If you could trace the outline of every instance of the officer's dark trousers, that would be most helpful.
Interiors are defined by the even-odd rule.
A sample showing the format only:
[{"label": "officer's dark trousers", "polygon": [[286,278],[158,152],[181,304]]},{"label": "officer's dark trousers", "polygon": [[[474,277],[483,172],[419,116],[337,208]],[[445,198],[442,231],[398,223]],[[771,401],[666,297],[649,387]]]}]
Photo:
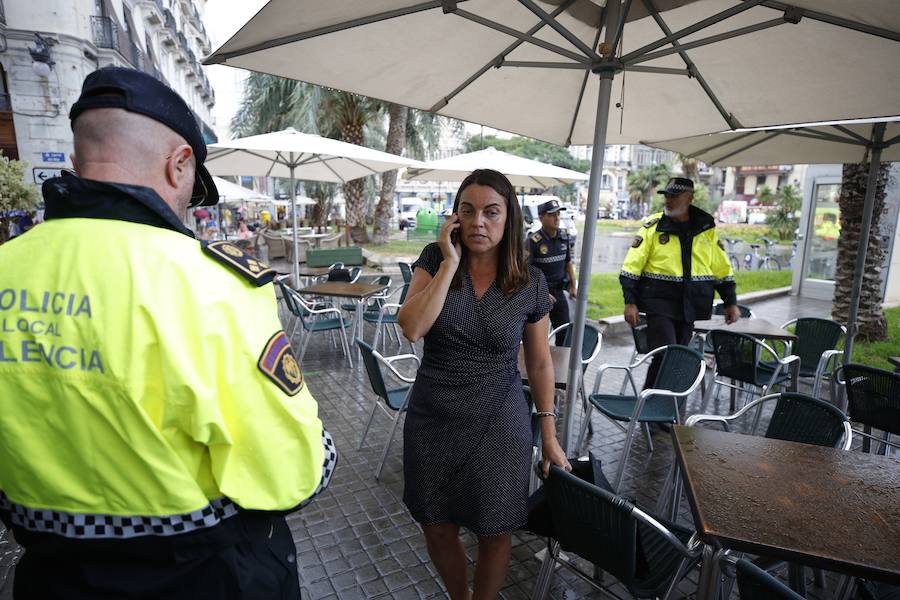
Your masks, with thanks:
[{"label": "officer's dark trousers", "polygon": [[[673,344],[688,345],[693,334],[693,323],[673,319],[666,316],[655,314],[647,314],[647,335],[648,345],[651,350]],[[652,360],[645,380],[644,389],[651,387],[656,378],[662,359],[662,355],[656,355]]]},{"label": "officer's dark trousers", "polygon": [[[551,293],[556,300],[551,309],[549,314],[552,330],[559,326],[570,322],[569,303],[565,292],[561,288],[557,290],[551,290]],[[562,346],[568,331],[564,330],[556,334],[555,341],[555,346]]]},{"label": "officer's dark trousers", "polygon": [[[274,513],[243,511],[223,522],[233,543],[220,547],[211,546],[209,536],[171,536],[137,542],[105,540],[77,542],[67,541],[61,544],[35,544],[32,550],[27,544],[26,551],[16,568],[14,583],[14,599],[19,600],[89,600],[101,599],[156,600],[180,599],[253,600],[257,599],[300,600],[300,595],[294,543],[284,516]],[[78,553],[79,545],[87,551]],[[183,538],[174,542],[173,537]]]}]

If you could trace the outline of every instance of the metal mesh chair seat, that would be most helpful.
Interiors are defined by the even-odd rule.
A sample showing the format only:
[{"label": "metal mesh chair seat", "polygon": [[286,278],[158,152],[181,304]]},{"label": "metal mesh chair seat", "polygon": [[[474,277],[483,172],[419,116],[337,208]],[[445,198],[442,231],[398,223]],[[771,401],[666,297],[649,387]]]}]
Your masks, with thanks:
[{"label": "metal mesh chair seat", "polygon": [[[737,304],[741,318],[752,318],[755,316],[751,308],[747,305]],[[712,315],[721,316],[725,315],[725,310],[726,306],[724,303],[719,303],[713,307]],[[713,354],[713,347],[711,341],[705,337],[703,345],[703,352],[706,354]]]},{"label": "metal mesh chair seat", "polygon": [[412,386],[404,386],[399,388],[388,390],[386,390],[387,397],[386,402],[389,407],[394,410],[399,410],[404,404],[407,395],[411,387]]},{"label": "metal mesh chair seat", "polygon": [[[563,550],[577,555],[616,578],[637,598],[670,597],[674,591],[675,585],[698,559],[700,544],[687,543],[693,534],[689,529],[659,521],[638,508],[631,501],[578,478],[554,465],[550,469],[550,476],[545,484],[555,533],[555,540]],[[545,565],[550,561],[558,561],[574,571],[594,586],[598,584],[569,563],[558,558],[558,548],[551,542]],[[546,591],[552,570],[542,567],[534,596],[539,599]]]},{"label": "metal mesh chair seat", "polygon": [[830,447],[838,447],[845,432],[844,425],[847,421],[847,416],[835,406],[824,401],[799,393],[784,392],[780,394],[765,434],[766,438]]},{"label": "metal mesh chair seat", "polygon": [[345,328],[350,328],[352,323],[352,319],[346,318],[326,318],[328,319],[304,320],[301,322],[304,330],[309,331],[324,331]]},{"label": "metal mesh chair seat", "polygon": [[[606,416],[614,420],[626,422],[630,421],[637,401],[637,397],[602,394],[592,394],[589,398],[590,403],[599,411]],[[672,398],[660,396],[650,396],[646,400],[639,417],[639,422],[661,423],[659,422],[670,423],[677,422],[678,418]]]},{"label": "metal mesh chair seat", "polygon": [[737,583],[741,600],[803,600],[803,596],[798,594],[783,583],[762,569],[745,559],[737,560],[735,568]]},{"label": "metal mesh chair seat", "polygon": [[798,339],[792,345],[792,353],[800,357],[801,373],[805,370],[815,374],[822,356],[825,352],[836,348],[844,334],[844,329],[839,322],[827,319],[804,317],[785,324],[786,326],[795,325],[794,332]]},{"label": "metal mesh chair seat", "polygon": [[863,425],[863,440],[862,451],[870,452],[871,440],[880,438],[872,435],[873,428],[883,433],[880,439],[886,452],[888,446],[900,447],[896,442],[890,440],[890,434],[900,434],[900,374],[859,364],[847,364],[838,371],[843,378],[847,397],[850,420]]},{"label": "metal mesh chair seat", "polygon": [[[762,385],[768,382],[778,365],[778,364],[772,361],[761,361],[757,366],[758,371],[757,375],[760,381],[754,385]],[[804,377],[816,377],[816,368],[811,369],[807,369],[801,365],[798,371],[799,376]],[[782,372],[775,383],[782,383],[790,379],[790,374]]]}]

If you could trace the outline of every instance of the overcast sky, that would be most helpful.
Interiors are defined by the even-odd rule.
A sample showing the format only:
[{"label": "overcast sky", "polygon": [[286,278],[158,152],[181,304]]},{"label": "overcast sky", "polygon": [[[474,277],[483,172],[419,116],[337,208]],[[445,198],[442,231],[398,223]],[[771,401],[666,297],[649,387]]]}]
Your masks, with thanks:
[{"label": "overcast sky", "polygon": [[[208,0],[205,7],[204,23],[211,40],[214,51],[223,44],[262,8],[269,0]],[[242,94],[243,81],[249,72],[244,70],[218,65],[204,67],[216,94],[216,103],[213,109],[213,115],[216,122],[214,128],[220,140],[231,139],[229,124],[239,105]],[[484,131],[485,135],[498,134],[505,138],[510,135],[485,126]],[[467,124],[467,131],[470,135],[480,132],[480,125]]]}]

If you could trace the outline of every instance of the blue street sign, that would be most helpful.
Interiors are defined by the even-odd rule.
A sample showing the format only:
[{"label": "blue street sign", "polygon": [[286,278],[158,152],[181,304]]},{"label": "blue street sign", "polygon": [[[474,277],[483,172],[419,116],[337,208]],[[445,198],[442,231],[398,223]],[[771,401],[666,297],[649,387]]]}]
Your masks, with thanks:
[{"label": "blue street sign", "polygon": [[65,162],[65,153],[61,152],[41,152],[42,162],[49,163],[61,163]]}]

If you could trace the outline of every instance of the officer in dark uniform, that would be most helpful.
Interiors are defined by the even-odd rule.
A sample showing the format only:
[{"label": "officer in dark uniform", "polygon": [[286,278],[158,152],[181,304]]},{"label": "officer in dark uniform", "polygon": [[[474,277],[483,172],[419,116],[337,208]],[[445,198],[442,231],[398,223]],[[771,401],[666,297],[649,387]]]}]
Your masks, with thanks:
[{"label": "officer in dark uniform", "polygon": [[[552,306],[550,314],[551,326],[555,328],[570,321],[568,300],[565,295],[566,289],[574,299],[576,292],[576,279],[574,265],[571,258],[570,241],[568,234],[559,230],[561,205],[555,198],[542,204],[537,208],[542,227],[539,231],[529,236],[526,245],[530,263],[540,269],[544,274],[548,284]],[[555,342],[558,347],[563,344],[566,334],[565,330],[556,334]]]}]

